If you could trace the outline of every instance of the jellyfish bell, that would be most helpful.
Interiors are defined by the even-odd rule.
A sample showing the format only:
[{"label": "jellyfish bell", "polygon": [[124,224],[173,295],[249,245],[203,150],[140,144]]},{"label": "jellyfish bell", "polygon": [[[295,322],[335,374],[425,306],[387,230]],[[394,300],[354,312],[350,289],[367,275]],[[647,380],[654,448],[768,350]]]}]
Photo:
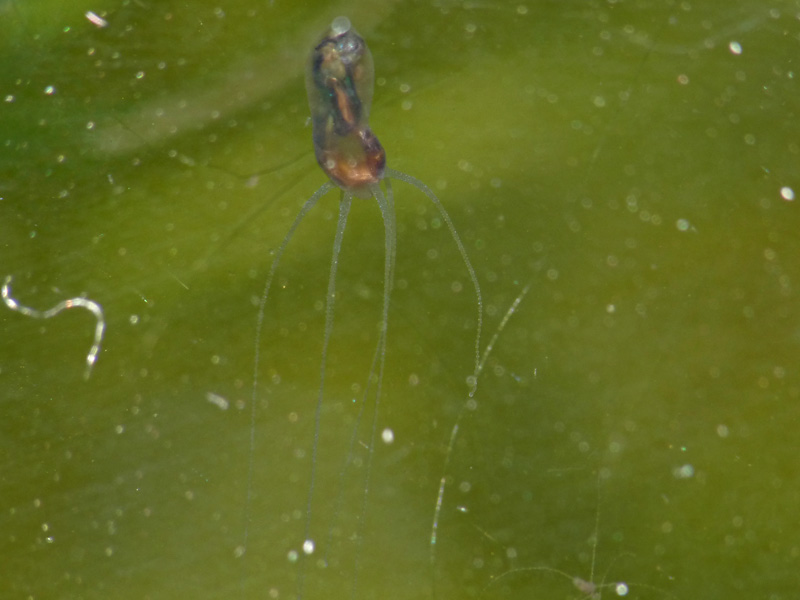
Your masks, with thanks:
[{"label": "jellyfish bell", "polygon": [[386,161],[386,154],[376,135],[370,129],[368,121],[374,86],[374,64],[369,49],[364,41],[351,26],[347,17],[338,17],[313,50],[309,58],[306,71],[306,86],[313,130],[312,135],[316,158],[320,166],[336,185],[358,197],[367,199],[375,196],[375,187],[384,176]]}]

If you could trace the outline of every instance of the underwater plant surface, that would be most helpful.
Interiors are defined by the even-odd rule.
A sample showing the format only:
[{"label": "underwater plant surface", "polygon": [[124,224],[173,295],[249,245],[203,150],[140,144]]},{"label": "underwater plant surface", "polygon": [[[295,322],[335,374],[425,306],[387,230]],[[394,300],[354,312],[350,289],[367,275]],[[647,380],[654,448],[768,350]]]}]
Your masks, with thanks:
[{"label": "underwater plant surface", "polygon": [[[41,311],[81,296],[102,306],[106,329],[91,375],[83,379],[96,321],[86,310],[67,310],[41,321],[0,304],[0,402],[4,458],[0,591],[12,598],[297,598],[421,599],[588,597],[570,578],[596,583],[607,598],[625,581],[631,598],[791,598],[798,583],[796,444],[800,382],[795,365],[800,347],[798,207],[800,142],[797,55],[800,3],[560,2],[192,2],[41,2],[1,1],[0,279],[10,275],[12,300]],[[257,309],[272,259],[304,202],[327,180],[314,157],[303,72],[312,47],[338,15],[347,16],[373,52],[376,84],[368,122],[386,150],[387,166],[413,175],[437,193],[463,241],[484,293],[482,350],[525,285],[532,284],[495,343],[467,410],[477,319],[469,274],[439,214],[423,193],[402,181],[392,181],[397,219],[397,257],[377,432],[392,431],[393,441],[371,443],[372,404],[357,418],[381,328],[385,227],[374,200],[354,199],[338,263],[335,319],[328,352],[311,521],[315,551],[302,556],[327,286],[339,195],[332,191],[302,220],[277,269],[261,335],[254,424],[251,418]]]}]

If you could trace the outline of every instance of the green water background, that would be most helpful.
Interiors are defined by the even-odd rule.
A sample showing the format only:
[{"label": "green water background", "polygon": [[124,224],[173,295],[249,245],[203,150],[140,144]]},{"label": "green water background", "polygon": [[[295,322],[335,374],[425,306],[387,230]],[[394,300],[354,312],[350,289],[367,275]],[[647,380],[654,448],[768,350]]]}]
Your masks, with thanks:
[{"label": "green water background", "polygon": [[[382,289],[383,226],[374,203],[356,202],[345,238],[326,388],[312,529],[324,570],[306,561],[304,598],[581,598],[567,577],[547,570],[507,571],[542,566],[587,579],[631,582],[629,598],[795,598],[800,585],[800,486],[797,456],[800,245],[798,203],[781,197],[784,186],[800,193],[799,2],[550,1],[522,2],[19,2],[0,1],[0,265],[20,303],[42,309],[81,294],[102,304],[108,324],[100,358],[89,381],[81,379],[95,321],[79,308],[40,322],[0,307],[0,465],[0,595],[5,598],[295,598],[299,569],[286,556],[302,544],[327,276],[338,198],[332,193],[304,222],[282,263],[265,322],[255,435],[254,478],[247,484],[256,306],[274,252],[303,202],[325,181],[311,151],[302,69],[311,45],[336,15],[347,14],[373,50],[378,78],[371,120],[393,167],[411,173],[436,189],[462,236],[484,291],[486,340],[525,283],[533,285],[497,343],[451,456],[432,567],[429,537],[448,436],[466,397],[476,322],[470,284],[454,244],[422,194],[397,182],[398,255],[379,428],[392,428],[396,441],[376,447],[365,523],[360,519],[369,432],[362,424],[349,471],[340,478],[378,330]],[[83,16],[90,9],[109,22],[100,29]],[[208,399],[220,396],[230,404],[224,411]]]}]

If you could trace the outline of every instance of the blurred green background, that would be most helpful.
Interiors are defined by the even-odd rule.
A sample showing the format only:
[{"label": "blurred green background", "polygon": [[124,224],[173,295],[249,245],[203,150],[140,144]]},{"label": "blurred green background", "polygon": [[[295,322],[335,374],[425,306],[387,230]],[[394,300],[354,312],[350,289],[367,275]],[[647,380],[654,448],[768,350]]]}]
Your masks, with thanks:
[{"label": "blurred green background", "polygon": [[[82,379],[95,319],[79,308],[39,322],[0,306],[1,489],[0,596],[23,599],[295,598],[303,576],[305,598],[458,599],[581,598],[568,578],[544,567],[598,582],[628,581],[630,598],[794,598],[800,586],[798,426],[800,336],[798,202],[785,199],[800,191],[800,2],[544,1],[188,2],[140,0],[1,0],[0,5],[0,276],[13,275],[12,295],[39,310],[82,294],[102,304],[109,324],[92,378]],[[391,307],[386,377],[377,426],[394,431],[394,444],[376,446],[365,521],[361,517],[369,428],[362,423],[346,475],[341,476],[376,340],[382,294],[383,228],[375,202],[355,202],[341,258],[311,525],[318,552],[301,568],[286,557],[302,545],[327,278],[338,197],[331,193],[303,223],[281,264],[264,325],[252,456],[250,415],[257,302],[274,252],[303,202],[326,180],[313,159],[303,79],[304,60],[313,44],[338,14],[346,14],[372,48],[378,78],[371,120],[392,165],[435,188],[464,240],[484,291],[485,343],[525,283],[533,284],[493,351],[450,458],[433,565],[429,537],[449,433],[466,399],[474,339],[475,301],[456,247],[425,197],[401,181],[394,184],[398,217],[397,284]],[[106,20],[105,28],[89,22],[87,10]]]}]

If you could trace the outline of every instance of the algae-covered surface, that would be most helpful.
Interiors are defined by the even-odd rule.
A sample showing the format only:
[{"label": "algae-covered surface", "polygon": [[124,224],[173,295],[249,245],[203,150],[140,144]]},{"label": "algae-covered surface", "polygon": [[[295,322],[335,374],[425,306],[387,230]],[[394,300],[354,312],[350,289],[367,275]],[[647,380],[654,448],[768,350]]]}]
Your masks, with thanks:
[{"label": "algae-covered surface", "polygon": [[[39,311],[80,296],[102,305],[107,329],[90,378],[83,377],[96,319],[79,305],[41,321],[0,304],[0,438],[3,447],[0,504],[0,596],[19,599],[356,598],[432,600],[615,597],[789,599],[800,589],[798,426],[800,419],[800,217],[800,2],[634,1],[336,2],[7,0],[0,2],[0,277],[12,276],[8,298]],[[344,13],[372,48],[377,82],[370,122],[387,151],[388,165],[423,180],[437,193],[461,235],[483,291],[484,349],[514,300],[521,299],[496,340],[471,403],[467,379],[474,367],[476,299],[461,257],[438,213],[422,193],[402,181],[393,182],[398,225],[397,263],[377,432],[372,440],[373,396],[357,421],[381,327],[384,227],[374,201],[356,200],[344,238],[316,455],[313,449],[327,283],[339,195],[331,192],[304,220],[282,259],[266,309],[253,399],[256,316],[272,257],[303,203],[326,180],[313,155],[304,80],[305,57],[334,17]],[[310,515],[307,506],[312,457],[317,473]],[[303,555],[307,529],[315,552]]]}]

